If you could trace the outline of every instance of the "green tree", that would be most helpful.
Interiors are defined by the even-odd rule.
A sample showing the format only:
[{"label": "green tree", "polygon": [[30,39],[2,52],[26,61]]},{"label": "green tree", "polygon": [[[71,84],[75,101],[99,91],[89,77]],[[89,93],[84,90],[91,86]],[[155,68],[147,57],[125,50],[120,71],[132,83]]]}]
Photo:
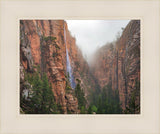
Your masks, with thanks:
[{"label": "green tree", "polygon": [[36,74],[33,74],[33,76],[28,75],[28,79],[27,77],[29,83],[32,85],[32,90],[31,88],[32,92],[31,90],[30,95],[28,98],[29,98],[28,106],[31,107],[32,111],[29,111],[30,114],[30,112],[33,113],[41,113],[42,101],[42,89],[41,91],[42,86],[42,82],[40,78],[38,73],[34,73]]},{"label": "green tree", "polygon": [[86,114],[86,110],[85,106],[82,106],[80,110],[80,114]]},{"label": "green tree", "polygon": [[54,96],[53,94],[51,85],[49,85],[47,76],[45,73],[42,78],[43,83],[42,84],[42,102],[41,106],[42,104],[41,112],[44,113],[49,113],[47,114],[51,113],[54,113],[55,110],[57,110],[57,107],[54,101]]},{"label": "green tree", "polygon": [[104,86],[104,87],[100,94],[99,95],[97,102],[98,100],[98,102],[96,106],[97,106],[97,113],[100,114],[118,114],[122,113],[122,110],[119,98],[119,94],[118,90],[113,91],[112,88],[112,86],[110,82],[108,85]]},{"label": "green tree", "polygon": [[78,78],[77,80],[77,84],[75,90],[75,96],[77,97],[78,101],[78,107],[81,111],[82,110],[86,109],[86,102],[85,95],[83,89],[82,90],[80,84],[81,82]]},{"label": "green tree", "polygon": [[57,113],[61,113],[63,112],[61,106],[56,104],[52,90],[51,84],[49,84],[47,76],[45,73],[42,76],[42,78],[39,77],[39,73],[37,71],[36,73],[30,74],[25,74],[25,81],[26,81],[31,84],[30,90],[31,90],[27,99],[26,99],[23,97],[21,97],[21,107],[24,112],[30,114],[48,114]]},{"label": "green tree", "polygon": [[93,112],[97,113],[97,109],[98,110],[96,106],[94,104],[91,109],[93,114]]},{"label": "green tree", "polygon": [[92,114],[92,106],[90,105],[87,110],[88,115],[89,114]]},{"label": "green tree", "polygon": [[135,85],[135,89],[132,91],[130,101],[129,99],[129,103],[124,112],[124,113],[129,114],[133,114],[141,112],[140,111],[140,104],[137,104],[136,102],[137,98],[140,99],[139,96],[140,98],[140,82],[136,79]]}]

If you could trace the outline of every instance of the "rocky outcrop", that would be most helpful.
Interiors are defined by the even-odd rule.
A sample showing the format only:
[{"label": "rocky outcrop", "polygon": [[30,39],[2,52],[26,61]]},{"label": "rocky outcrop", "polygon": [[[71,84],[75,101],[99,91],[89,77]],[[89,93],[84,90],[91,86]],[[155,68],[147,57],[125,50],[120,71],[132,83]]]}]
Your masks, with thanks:
[{"label": "rocky outcrop", "polygon": [[[47,73],[48,79],[52,86],[52,90],[54,94],[57,103],[62,105],[62,106],[64,113],[67,113],[67,107],[65,106],[69,106],[69,108],[72,112],[73,113],[78,113],[78,102],[76,98],[71,94],[67,94],[65,90],[66,86],[66,52],[64,40],[64,26],[67,23],[62,20],[53,20],[55,21],[47,20],[21,20],[20,23],[20,49],[21,55],[20,53],[21,72],[26,71],[24,72],[31,73],[37,71],[37,66],[41,71],[39,72],[43,73],[43,72]],[[73,47],[75,40],[73,37],[69,36],[67,38],[71,43],[68,45],[73,44],[71,47]],[[22,72],[20,76],[21,78],[21,83],[23,83],[23,79],[24,79],[23,73]]]},{"label": "rocky outcrop", "polygon": [[[98,50],[95,55],[95,62],[92,63],[92,71],[98,82],[101,88],[102,88],[109,83],[112,83],[112,89],[114,90],[118,89],[119,90],[120,100],[122,104],[122,108],[125,109],[129,102],[132,92],[138,88],[140,88],[138,83],[140,82],[140,21],[138,20],[132,20],[127,26],[124,30],[120,38],[114,43],[109,43]],[[140,95],[138,95],[136,103],[140,106]]]}]

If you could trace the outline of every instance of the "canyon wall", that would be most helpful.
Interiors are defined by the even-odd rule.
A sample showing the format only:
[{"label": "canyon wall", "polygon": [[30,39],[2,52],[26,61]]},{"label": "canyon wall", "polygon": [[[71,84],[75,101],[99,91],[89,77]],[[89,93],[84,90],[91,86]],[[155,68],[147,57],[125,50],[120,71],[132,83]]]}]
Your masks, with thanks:
[{"label": "canyon wall", "polygon": [[[78,79],[81,81],[81,86],[85,93],[85,96],[87,100],[87,106],[90,102],[89,97],[91,93],[96,93],[97,97],[100,90],[106,85],[110,83],[112,84],[112,90],[119,90],[119,97],[122,105],[123,111],[127,107],[132,94],[134,90],[139,90],[140,76],[140,21],[136,20],[132,20],[123,31],[121,37],[117,39],[117,42],[109,43],[98,49],[94,55],[93,59],[94,59],[90,66],[83,57],[81,50],[77,47],[76,43],[76,39],[72,37],[68,29],[67,23],[63,20],[21,20],[20,23],[20,90],[22,93],[24,89],[25,79],[25,74],[32,74],[39,71],[40,77],[44,73],[46,73],[48,77],[49,83],[51,83],[56,103],[61,105],[65,114],[68,110],[72,113],[79,113],[78,105],[78,101],[74,94],[74,88],[70,92],[66,91],[67,82],[66,61],[66,47],[69,55],[70,62],[75,80]],[[136,102],[139,106],[140,100],[140,94],[136,99]]]},{"label": "canyon wall", "polygon": [[[134,90],[140,90],[140,22],[139,20],[132,20],[126,27],[123,31],[122,35],[118,38],[116,42],[110,43],[107,44],[96,51],[93,62],[92,63],[92,72],[97,80],[99,85],[100,85],[101,89],[110,82],[112,85],[112,90],[114,90],[118,89],[119,93],[119,95],[123,110],[125,110],[126,106],[128,106],[129,101]],[[140,106],[140,94],[136,96],[136,104]],[[136,92],[140,93],[140,91]]]},{"label": "canyon wall", "polygon": [[49,82],[51,83],[56,103],[61,105],[63,109],[64,113],[67,113],[67,108],[73,113],[79,113],[78,107],[78,103],[77,99],[74,94],[74,89],[69,92],[66,91],[67,72],[66,71],[66,48],[67,48],[72,69],[74,78],[80,80],[82,89],[84,90],[86,99],[88,95],[88,88],[93,90],[95,86],[95,81],[90,72],[88,64],[84,59],[80,50],[76,44],[76,38],[72,37],[68,29],[67,23],[63,20],[21,20],[20,23],[20,79],[21,87],[20,89],[22,93],[24,89],[24,84],[25,82],[24,77],[25,73],[31,74],[38,71],[38,67],[40,70],[40,75],[45,72],[47,74]]},{"label": "canyon wall", "polygon": [[[78,102],[76,97],[71,93],[66,93],[65,89],[66,87],[66,49],[64,41],[64,27],[67,28],[66,26],[66,22],[62,20],[53,20],[55,21],[47,20],[21,20],[20,23],[20,68],[21,73],[20,77],[21,83],[21,90],[23,90],[24,75],[23,72],[32,73],[37,71],[37,66],[38,66],[43,74],[44,71],[47,75],[50,82],[52,86],[52,90],[54,94],[57,104],[61,104],[62,107],[64,111],[64,113],[67,113],[67,107],[73,113],[77,113],[79,112],[78,107]],[[74,44],[71,47],[73,46],[75,50],[77,49],[75,43],[75,38],[74,38],[67,34],[67,45]]]},{"label": "canyon wall", "polygon": [[79,79],[81,82],[81,86],[85,93],[86,100],[89,94],[89,90],[96,90],[94,89],[99,87],[98,86],[96,80],[92,74],[90,70],[89,66],[86,60],[84,59],[81,51],[76,44],[76,39],[72,37],[68,29],[68,27],[66,23],[65,22],[66,36],[66,42],[69,55],[71,63],[73,74],[76,82],[76,79]]}]

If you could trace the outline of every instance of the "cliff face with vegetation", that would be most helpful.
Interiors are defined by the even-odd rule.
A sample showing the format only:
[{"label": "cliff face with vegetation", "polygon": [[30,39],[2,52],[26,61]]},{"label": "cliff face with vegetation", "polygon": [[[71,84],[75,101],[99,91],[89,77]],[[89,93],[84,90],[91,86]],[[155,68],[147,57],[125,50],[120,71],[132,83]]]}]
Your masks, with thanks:
[{"label": "cliff face with vegetation", "polygon": [[81,86],[83,89],[85,93],[85,97],[89,96],[89,90],[96,90],[94,89],[98,87],[98,86],[96,82],[96,80],[92,74],[90,70],[89,66],[87,62],[84,58],[81,51],[76,44],[76,39],[72,37],[68,29],[67,24],[65,24],[66,34],[66,44],[68,51],[71,63],[71,65],[73,73],[75,80],[78,79],[81,81]]},{"label": "cliff face with vegetation", "polygon": [[[66,86],[67,88],[67,83],[66,62],[66,46],[68,51],[72,69],[75,80],[77,79],[81,80],[81,85],[87,96],[87,88],[92,86],[89,83],[92,78],[89,74],[89,68],[87,63],[84,59],[79,49],[76,44],[75,38],[71,36],[67,26],[66,22],[62,20],[21,20],[20,23],[20,72],[21,90],[22,93],[25,88],[25,79],[24,81],[25,74],[30,74],[31,76],[34,72],[38,72],[38,67],[41,77],[43,73],[47,73],[48,80],[52,87],[52,91],[53,91],[56,103],[61,105],[64,113],[67,113],[67,109],[73,113],[79,113],[78,107],[78,103],[77,99],[74,94],[73,90],[67,91]],[[68,83],[69,87],[70,85],[69,81]],[[63,35],[66,34],[66,37]]]},{"label": "cliff face with vegetation", "polygon": [[[99,49],[95,54],[94,58],[94,62],[89,66],[85,59],[84,59],[80,50],[76,44],[76,39],[72,37],[68,29],[66,21],[60,20],[21,20],[20,23],[20,92],[21,96],[27,93],[26,89],[32,92],[33,88],[36,89],[36,84],[38,85],[34,79],[36,79],[42,85],[42,89],[47,89],[48,92],[45,94],[51,94],[48,90],[49,88],[54,95],[55,103],[60,105],[63,113],[91,113],[95,112],[99,113],[103,113],[98,105],[101,105],[100,101],[103,102],[100,98],[103,93],[102,89],[108,84],[110,88],[105,88],[106,92],[104,94],[112,89],[114,91],[118,91],[118,93],[112,95],[116,98],[120,99],[121,105],[124,111],[130,105],[130,101],[134,96],[136,101],[136,105],[140,105],[139,91],[140,73],[140,22],[135,20],[130,22],[124,30],[121,37],[116,41],[118,42],[108,44]],[[77,81],[78,89],[83,89],[84,93],[79,90],[72,89],[69,80],[67,72],[66,53],[66,49],[68,50],[69,58],[75,81]],[[85,97],[87,102],[85,102],[83,97],[79,98],[79,94]],[[22,104],[21,106],[27,109],[25,105]],[[86,105],[86,109],[82,107]],[[97,111],[96,106],[100,112]],[[39,89],[38,92],[42,92]],[[119,103],[119,99],[118,101],[115,103]],[[88,105],[93,105],[92,107]],[[140,111],[135,111],[138,113]],[[136,95],[132,95],[136,93]]]},{"label": "cliff face with vegetation", "polygon": [[117,41],[113,43],[109,43],[98,50],[95,54],[95,64],[93,61],[92,66],[92,71],[95,77],[96,77],[101,88],[110,83],[111,83],[112,87],[112,90],[118,90],[119,92],[119,96],[122,107],[125,110],[128,105],[130,100],[134,93],[136,93],[136,104],[140,106],[140,53],[140,21],[136,20],[132,20],[127,26],[124,30],[121,36],[117,40]]},{"label": "cliff face with vegetation", "polygon": [[[66,52],[64,40],[64,25],[66,25],[64,21],[62,20],[53,21],[43,20],[22,20],[20,23],[20,38],[21,36],[20,43],[21,57],[20,59],[21,69],[25,71],[27,73],[32,73],[37,71],[37,67],[36,69],[35,66],[40,68],[40,73],[44,72],[47,74],[49,82],[51,83],[52,87],[52,91],[53,91],[56,102],[57,103],[61,105],[65,114],[67,111],[67,107],[74,113],[78,113],[78,103],[77,98],[72,95],[72,93],[66,93],[65,89],[66,87]],[[21,73],[21,82],[23,86],[23,82],[24,78],[22,75],[24,73]],[[70,41],[75,42],[75,39],[70,36]]]}]

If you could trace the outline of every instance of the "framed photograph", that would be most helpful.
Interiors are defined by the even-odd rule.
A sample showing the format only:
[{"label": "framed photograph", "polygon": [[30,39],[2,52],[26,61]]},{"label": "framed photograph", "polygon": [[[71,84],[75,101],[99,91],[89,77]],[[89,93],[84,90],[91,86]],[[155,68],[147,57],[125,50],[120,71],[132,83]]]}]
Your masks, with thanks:
[{"label": "framed photograph", "polygon": [[37,133],[82,134],[100,134],[104,133],[123,134],[142,134],[147,133],[156,134],[160,134],[160,109],[159,104],[160,100],[159,67],[160,69],[159,40],[160,34],[159,30],[160,18],[160,3],[158,0],[148,1],[139,0],[139,1],[128,0],[112,1],[106,0],[94,1],[90,0],[86,1],[82,0],[76,1],[55,0],[49,1],[5,1],[1,0],[1,21],[0,25],[1,35],[1,50],[1,76],[0,131],[3,134]]}]

